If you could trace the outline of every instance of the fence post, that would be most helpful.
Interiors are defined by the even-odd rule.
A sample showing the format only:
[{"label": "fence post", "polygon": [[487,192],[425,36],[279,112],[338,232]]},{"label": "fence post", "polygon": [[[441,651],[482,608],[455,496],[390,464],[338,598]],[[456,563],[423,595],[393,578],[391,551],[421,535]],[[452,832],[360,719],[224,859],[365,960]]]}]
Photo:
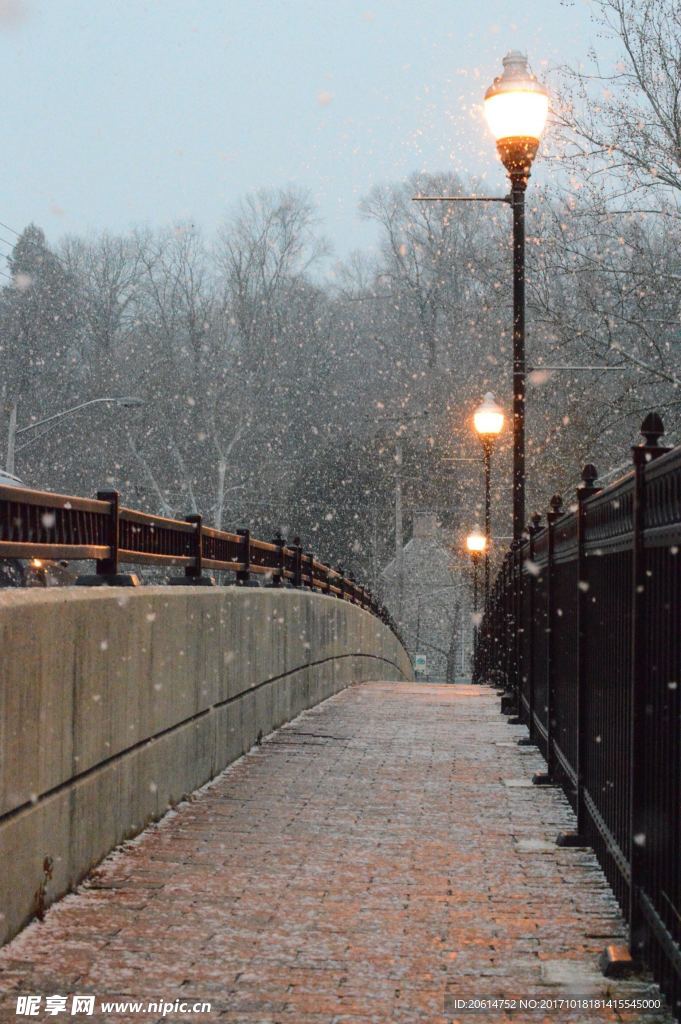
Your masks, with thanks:
[{"label": "fence post", "polygon": [[644,533],[646,522],[646,465],[669,450],[658,442],[665,430],[661,419],[655,412],[646,416],[641,426],[644,443],[632,449],[634,467],[632,599],[631,700],[630,761],[630,797],[629,858],[631,874],[629,894],[629,951],[633,959],[639,958],[647,942],[647,928],[641,908],[640,891],[646,881],[646,845],[647,831],[644,763],[645,757],[645,728],[650,680],[647,671],[647,594],[648,582]]},{"label": "fence post", "polygon": [[293,586],[298,589],[302,587],[302,548],[299,536],[294,536],[293,540],[294,562],[294,573]]},{"label": "fence post", "polygon": [[508,572],[506,583],[506,641],[507,651],[506,688],[501,699],[501,714],[518,716],[518,686],[519,682],[518,643],[517,588],[517,552],[520,544],[520,540],[513,540],[506,562]]},{"label": "fence post", "polygon": [[525,645],[528,655],[527,663],[523,665],[528,691],[528,737],[523,737],[518,740],[518,746],[536,746],[536,729],[534,715],[534,660],[535,638],[535,619],[536,577],[534,571],[534,557],[535,551],[534,538],[541,528],[541,514],[535,513],[527,530],[529,539],[528,550],[528,560],[529,564],[525,584],[528,588],[529,594],[529,621],[525,621],[525,629],[529,632],[529,637]]},{"label": "fence post", "polygon": [[237,570],[236,575],[236,586],[258,587],[257,581],[251,579],[250,567],[251,563],[251,554],[250,529],[237,529],[236,534],[242,538],[242,548],[243,552],[241,560],[245,567],[243,570]]},{"label": "fence post", "polygon": [[508,653],[508,619],[507,596],[507,573],[508,553],[503,561],[498,575],[499,585],[498,626],[497,634],[499,638],[497,646],[499,651],[498,664],[498,683],[500,695],[505,694],[507,687],[509,654]]},{"label": "fence post", "polygon": [[195,530],[191,537],[191,545],[193,549],[194,564],[185,567],[184,576],[172,577],[167,581],[171,585],[186,585],[215,586],[215,579],[211,576],[204,576],[202,567],[203,553],[202,526],[202,514],[190,514],[185,517],[185,521],[195,525]]},{"label": "fence post", "polygon": [[499,694],[500,681],[502,673],[501,653],[502,636],[502,570],[497,573],[494,585],[494,610],[492,634],[490,638],[490,682]]},{"label": "fence post", "polygon": [[547,773],[536,772],[532,780],[535,785],[554,785],[556,762],[553,743],[554,683],[555,632],[557,627],[557,617],[555,603],[555,568],[554,557],[555,535],[555,523],[564,513],[562,507],[562,496],[555,494],[550,501],[550,510],[547,514],[548,542],[547,586],[547,608],[546,665],[547,737]]},{"label": "fence post", "polygon": [[584,774],[586,734],[587,725],[585,713],[586,669],[586,627],[587,617],[590,613],[589,581],[588,576],[589,569],[585,546],[586,536],[585,500],[600,492],[600,488],[595,485],[598,476],[596,468],[591,464],[586,464],[582,472],[582,482],[577,490],[577,566],[578,580],[577,603],[578,663],[577,680],[577,736],[576,791],[575,795],[577,826],[575,832],[560,832],[556,841],[558,846],[567,847],[584,847],[588,845],[586,825],[587,818],[584,800]]},{"label": "fence post", "polygon": [[93,586],[139,586],[139,579],[134,573],[120,573],[118,565],[120,532],[119,492],[115,490],[97,491],[97,500],[108,502],[110,506],[109,515],[107,519],[107,533],[106,542],[109,549],[109,557],[96,561],[96,571],[94,575],[85,575],[77,578],[76,585]]},{"label": "fence post", "polygon": [[285,548],[286,542],[279,529],[271,543],[277,547],[277,567],[273,570],[271,580],[266,586],[269,588],[279,588],[285,586]]},{"label": "fence post", "polygon": [[109,557],[97,562],[96,573],[101,576],[114,576],[118,574],[119,535],[120,531],[119,518],[119,491],[97,491],[97,500],[109,501],[110,505],[110,511],[107,530],[107,540],[110,550]]},{"label": "fence post", "polygon": [[311,591],[314,591],[314,569],[313,565],[314,561],[314,555],[312,551],[306,551],[305,556],[309,561],[309,582],[308,586]]},{"label": "fence post", "polygon": [[529,532],[527,529],[521,538],[516,542],[513,558],[513,565],[514,587],[513,591],[514,611],[514,643],[515,675],[516,679],[515,690],[516,703],[513,712],[513,717],[509,718],[509,724],[514,725],[524,724],[522,717],[522,698],[523,684],[526,677],[525,666],[525,632],[528,626],[524,616],[524,590],[526,582],[523,570],[524,565],[523,550],[526,540],[529,540]]}]

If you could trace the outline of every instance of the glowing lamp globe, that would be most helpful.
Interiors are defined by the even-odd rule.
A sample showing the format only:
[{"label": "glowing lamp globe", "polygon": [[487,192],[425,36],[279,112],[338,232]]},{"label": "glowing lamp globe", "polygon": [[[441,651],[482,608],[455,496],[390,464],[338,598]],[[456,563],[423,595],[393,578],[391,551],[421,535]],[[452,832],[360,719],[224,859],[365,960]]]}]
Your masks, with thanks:
[{"label": "glowing lamp globe", "polygon": [[548,115],[549,101],[548,91],[529,70],[526,56],[518,51],[511,51],[503,59],[503,73],[496,78],[485,94],[484,106],[487,122],[496,141],[500,158],[511,176],[528,177]]},{"label": "glowing lamp globe", "polygon": [[493,438],[499,435],[503,428],[504,422],[504,414],[502,409],[496,402],[493,394],[488,392],[480,406],[476,410],[473,417],[475,431],[483,438]]},{"label": "glowing lamp globe", "polygon": [[466,545],[468,552],[472,555],[477,555],[481,554],[485,551],[487,544],[485,536],[476,528],[466,537]]}]

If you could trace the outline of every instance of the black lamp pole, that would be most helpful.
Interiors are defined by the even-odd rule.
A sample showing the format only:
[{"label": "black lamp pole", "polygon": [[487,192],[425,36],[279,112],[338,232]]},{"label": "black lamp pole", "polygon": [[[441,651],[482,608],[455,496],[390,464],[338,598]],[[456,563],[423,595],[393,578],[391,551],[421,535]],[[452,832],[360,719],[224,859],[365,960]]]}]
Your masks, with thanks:
[{"label": "black lamp pole", "polygon": [[473,652],[474,664],[477,655],[478,637],[478,627],[476,619],[478,608],[478,572],[479,552],[472,552],[471,556],[473,565],[473,606],[474,622],[473,645]]},{"label": "black lamp pole", "polygon": [[526,173],[510,172],[511,182],[511,200],[513,215],[513,538],[519,540],[525,529],[525,405],[526,383],[525,338],[525,192],[529,167]]},{"label": "black lamp pole", "polygon": [[525,324],[525,193],[533,161],[538,148],[538,140],[528,138],[498,139],[497,150],[506,169],[511,183],[510,201],[513,219],[513,539],[518,542],[525,532],[525,411],[526,389]]},{"label": "black lamp pole", "polygon": [[485,108],[489,123],[497,142],[497,151],[510,179],[511,193],[504,197],[485,196],[413,197],[420,200],[506,202],[511,206],[513,221],[513,499],[513,538],[517,543],[522,539],[525,529],[525,403],[526,381],[525,344],[525,192],[548,110],[548,93],[528,68],[526,55],[514,50],[503,57],[503,74],[496,78],[485,94]]},{"label": "black lamp pole", "polygon": [[491,464],[492,440],[487,437],[482,437],[485,483],[485,500],[484,517],[486,543],[484,559],[484,608],[488,608],[490,587],[490,572],[489,555],[491,544]]}]

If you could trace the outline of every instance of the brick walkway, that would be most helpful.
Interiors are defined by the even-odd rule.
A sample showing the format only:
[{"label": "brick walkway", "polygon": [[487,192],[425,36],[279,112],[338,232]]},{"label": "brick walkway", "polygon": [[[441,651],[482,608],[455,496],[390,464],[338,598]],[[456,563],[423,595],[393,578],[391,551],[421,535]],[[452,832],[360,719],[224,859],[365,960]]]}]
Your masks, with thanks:
[{"label": "brick walkway", "polygon": [[[445,999],[499,996],[631,995],[649,991],[642,982],[606,983],[594,969],[601,948],[624,934],[617,908],[590,853],[553,846],[555,834],[572,820],[559,790],[506,784],[527,779],[543,765],[536,751],[514,744],[522,729],[508,726],[498,712],[498,699],[487,688],[375,683],[350,688],[280,730],[162,822],[109,858],[78,893],[67,898],[0,953],[5,1020],[59,1020],[61,1016],[14,1017],[16,993],[95,993],[102,996],[212,1002],[211,1020],[268,1024],[401,1024],[496,1020],[533,1021],[668,1020],[665,1014],[604,1010],[476,1015],[445,1011]],[[155,1021],[162,1015],[104,1014],[98,1009],[93,1017],[60,1015],[68,1020]],[[165,1020],[207,1019],[170,1013]]]}]

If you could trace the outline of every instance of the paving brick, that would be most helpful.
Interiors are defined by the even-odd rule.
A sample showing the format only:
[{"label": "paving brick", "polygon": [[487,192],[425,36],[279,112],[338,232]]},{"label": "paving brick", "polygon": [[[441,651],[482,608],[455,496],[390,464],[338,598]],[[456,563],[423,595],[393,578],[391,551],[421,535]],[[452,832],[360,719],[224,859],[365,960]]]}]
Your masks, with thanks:
[{"label": "paving brick", "polygon": [[591,851],[556,848],[554,835],[575,825],[560,789],[530,785],[531,775],[545,766],[535,749],[515,744],[522,730],[508,726],[498,712],[498,700],[489,690],[470,686],[376,683],[351,687],[285,726],[159,823],[103,861],[80,890],[49,910],[44,922],[32,925],[0,953],[1,1020],[15,1021],[16,994],[95,993],[101,997],[212,1002],[211,1016],[97,1015],[73,1020],[208,1020],[260,1024],[444,1024],[456,1021],[642,1021],[670,1023],[666,1013],[615,1014],[609,1010],[551,1012],[550,1016],[497,1013],[484,1016],[446,1013],[445,998],[547,996],[609,992],[613,995],[656,993],[648,978],[606,983],[595,971],[602,946],[626,935],[617,906]]}]

